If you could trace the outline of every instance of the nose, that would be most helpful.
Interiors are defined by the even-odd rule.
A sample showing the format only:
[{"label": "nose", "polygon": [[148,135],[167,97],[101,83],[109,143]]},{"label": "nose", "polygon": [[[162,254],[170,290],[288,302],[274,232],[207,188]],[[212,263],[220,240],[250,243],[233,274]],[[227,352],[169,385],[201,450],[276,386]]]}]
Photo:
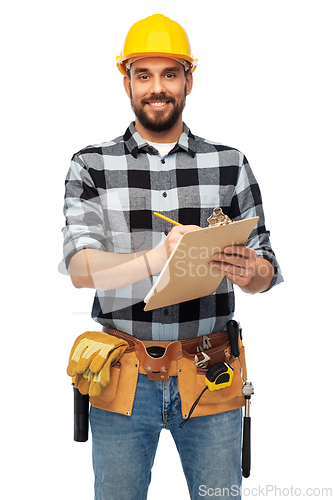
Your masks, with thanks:
[{"label": "nose", "polygon": [[155,76],[151,81],[152,84],[150,89],[152,94],[158,94],[164,92],[165,92],[165,83],[162,77],[160,76]]}]

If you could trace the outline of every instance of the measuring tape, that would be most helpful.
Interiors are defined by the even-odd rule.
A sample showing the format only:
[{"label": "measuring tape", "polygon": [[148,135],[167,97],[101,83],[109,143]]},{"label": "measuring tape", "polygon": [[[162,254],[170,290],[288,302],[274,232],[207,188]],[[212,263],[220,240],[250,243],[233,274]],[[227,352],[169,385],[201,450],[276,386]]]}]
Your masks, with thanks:
[{"label": "measuring tape", "polygon": [[226,387],[230,386],[232,383],[234,370],[232,366],[224,362],[220,362],[213,365],[208,371],[205,378],[205,382],[208,389],[211,391],[219,390]]}]

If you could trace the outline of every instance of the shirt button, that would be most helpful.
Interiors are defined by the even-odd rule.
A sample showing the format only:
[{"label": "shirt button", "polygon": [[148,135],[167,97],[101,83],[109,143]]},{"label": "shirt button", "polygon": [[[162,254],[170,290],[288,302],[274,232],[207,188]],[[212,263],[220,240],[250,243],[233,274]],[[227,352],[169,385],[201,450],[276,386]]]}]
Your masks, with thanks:
[{"label": "shirt button", "polygon": [[169,233],[167,229],[164,231],[164,233],[167,237]]},{"label": "shirt button", "polygon": [[165,164],[165,159],[161,159],[161,163],[164,164]]},{"label": "shirt button", "polygon": [[167,193],[165,192],[163,192],[162,195],[165,199],[167,197]]}]

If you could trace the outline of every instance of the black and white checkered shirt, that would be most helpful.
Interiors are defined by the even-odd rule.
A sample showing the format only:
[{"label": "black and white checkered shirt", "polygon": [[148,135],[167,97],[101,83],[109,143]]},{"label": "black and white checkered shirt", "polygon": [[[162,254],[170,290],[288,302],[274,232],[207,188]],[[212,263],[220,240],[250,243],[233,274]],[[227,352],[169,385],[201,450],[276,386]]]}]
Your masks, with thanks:
[{"label": "black and white checkered shirt", "polygon": [[[87,147],[74,155],[66,180],[65,208],[66,225],[63,230],[64,236],[64,258],[67,266],[72,256],[84,247],[119,253],[130,253],[152,248],[163,243],[173,225],[153,215],[154,210],[184,224],[193,224],[204,227],[214,208],[218,206],[233,220],[259,216],[259,221],[249,238],[247,245],[273,264],[275,272],[271,287],[283,280],[265,226],[260,190],[246,159],[238,150],[208,141],[193,135],[185,124],[178,143],[164,158],[138,134],[133,122],[122,136],[112,141]],[[100,324],[129,333],[142,340],[171,340],[184,339],[216,332],[225,329],[227,321],[234,315],[234,292],[231,282],[224,278],[216,292],[212,295],[152,311],[145,312],[143,300],[152,285],[152,277],[120,289],[96,292],[91,316]]]}]

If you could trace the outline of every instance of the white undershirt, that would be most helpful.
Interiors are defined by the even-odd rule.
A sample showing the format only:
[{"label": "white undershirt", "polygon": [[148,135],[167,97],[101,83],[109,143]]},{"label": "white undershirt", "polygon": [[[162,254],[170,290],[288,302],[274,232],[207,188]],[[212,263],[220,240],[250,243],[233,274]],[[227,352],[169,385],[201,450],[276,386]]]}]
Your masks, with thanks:
[{"label": "white undershirt", "polygon": [[173,148],[176,144],[176,142],[172,143],[156,143],[148,141],[147,140],[148,144],[149,144],[159,151],[159,152],[162,157],[168,154]]}]

